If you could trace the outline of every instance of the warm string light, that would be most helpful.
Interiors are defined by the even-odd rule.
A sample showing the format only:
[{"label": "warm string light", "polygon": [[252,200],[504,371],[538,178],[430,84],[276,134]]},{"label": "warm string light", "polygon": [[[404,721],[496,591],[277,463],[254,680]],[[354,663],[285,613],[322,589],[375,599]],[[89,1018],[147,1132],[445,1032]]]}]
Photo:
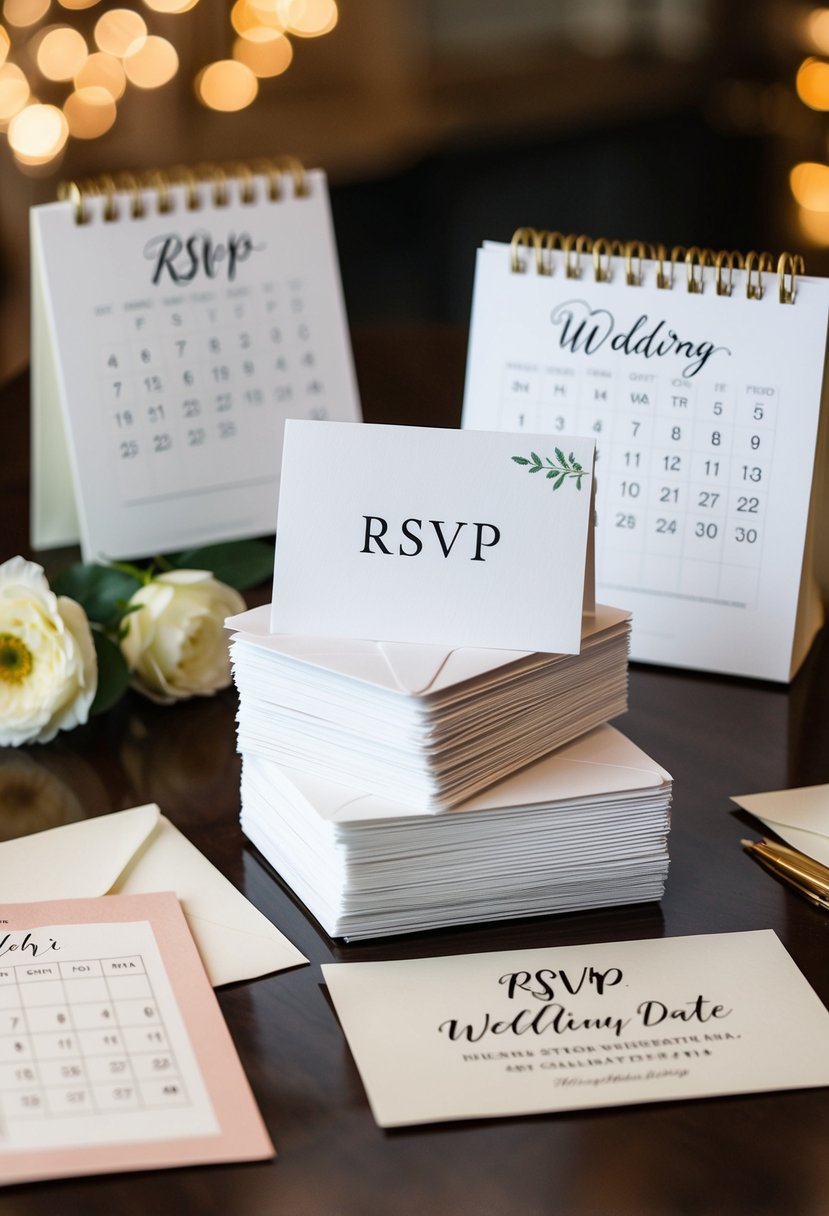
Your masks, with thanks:
[{"label": "warm string light", "polygon": [[[144,90],[159,88],[172,81],[179,69],[179,57],[173,42],[153,33],[137,7],[110,8],[97,19],[88,17],[88,38],[70,20],[69,14],[94,8],[100,0],[0,0],[0,127],[19,166],[40,171],[60,156],[69,138],[88,140],[103,136],[116,122],[118,105],[129,86]],[[256,100],[261,81],[279,76],[289,68],[294,56],[293,38],[312,39],[334,30],[339,18],[337,0],[235,0],[229,18],[230,57],[205,64],[193,83],[199,103],[215,111],[229,113],[244,109]],[[142,0],[146,13],[177,17],[194,9],[199,0]],[[57,88],[69,89],[58,104],[45,103],[36,93],[54,94]]]},{"label": "warm string light", "polygon": [[[821,161],[800,162],[792,168],[789,178],[790,191],[796,204],[800,232],[805,239],[816,245],[829,245],[829,163]],[[806,45],[814,52],[801,62],[796,73],[795,86],[799,100],[811,110],[820,113],[829,112],[829,62],[822,56],[829,56],[829,8],[813,8],[805,17],[802,29]]]}]

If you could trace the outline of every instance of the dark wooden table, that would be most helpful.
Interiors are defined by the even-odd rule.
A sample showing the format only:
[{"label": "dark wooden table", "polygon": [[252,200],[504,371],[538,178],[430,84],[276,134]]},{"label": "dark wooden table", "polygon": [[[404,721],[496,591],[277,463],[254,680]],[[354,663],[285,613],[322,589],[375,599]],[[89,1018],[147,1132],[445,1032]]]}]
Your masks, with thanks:
[{"label": "dark wooden table", "polygon": [[[42,1216],[185,1212],[253,1216],[607,1216],[726,1216],[735,1213],[825,1216],[829,1211],[829,1095],[823,1090],[673,1103],[582,1113],[475,1122],[383,1132],[373,1122],[353,1060],[326,997],[318,964],[330,960],[363,960],[765,928],[774,928],[824,1002],[829,1003],[829,918],[767,876],[739,847],[747,825],[732,811],[728,795],[829,781],[829,644],[822,637],[791,688],[641,666],[631,669],[630,711],[617,725],[673,774],[675,783],[670,875],[663,903],[449,931],[352,946],[331,942],[258,859],[240,836],[234,695],[160,709],[132,694],[113,712],[43,747],[0,751],[0,838],[153,800],[311,960],[311,966],[219,990],[221,1005],[280,1157],[274,1162],[79,1179],[14,1188],[0,1195],[0,1212]],[[408,330],[357,334],[354,350],[367,420],[454,425],[459,417],[465,351],[462,333]],[[22,378],[0,390],[4,420],[0,459],[0,558],[28,550],[28,385]],[[41,558],[51,572],[76,554],[66,551]]]}]

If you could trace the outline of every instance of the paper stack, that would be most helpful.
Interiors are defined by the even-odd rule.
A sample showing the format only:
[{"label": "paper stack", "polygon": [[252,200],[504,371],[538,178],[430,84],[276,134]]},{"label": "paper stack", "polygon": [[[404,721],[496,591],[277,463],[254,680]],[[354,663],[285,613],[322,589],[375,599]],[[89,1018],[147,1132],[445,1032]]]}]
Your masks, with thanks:
[{"label": "paper stack", "polygon": [[456,924],[658,900],[666,879],[671,782],[669,775],[615,729],[606,724],[451,810],[429,816],[420,808],[359,791],[312,774],[284,768],[256,754],[244,756],[242,782],[242,829],[331,936],[355,939],[437,928]]},{"label": "paper stack", "polygon": [[659,899],[666,876],[670,777],[617,731],[603,724],[627,709],[628,613],[600,606],[585,621],[580,655],[561,655],[270,634],[268,606],[231,618],[233,672],[239,693],[238,738],[242,761],[242,826],[246,835],[332,936],[363,938],[463,923]]},{"label": "paper stack", "polygon": [[467,647],[459,648],[269,634],[267,607],[232,618],[227,624],[236,631],[230,649],[239,696],[238,739],[242,755],[250,753],[430,811],[453,806],[627,709],[628,613],[603,607],[585,621],[580,655],[554,655]]}]

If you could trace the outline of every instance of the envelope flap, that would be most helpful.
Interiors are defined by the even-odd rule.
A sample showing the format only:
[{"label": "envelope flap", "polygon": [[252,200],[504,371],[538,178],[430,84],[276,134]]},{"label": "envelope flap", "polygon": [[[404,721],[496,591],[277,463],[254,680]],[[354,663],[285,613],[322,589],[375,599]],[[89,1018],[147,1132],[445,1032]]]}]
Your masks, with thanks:
[{"label": "envelope flap", "polygon": [[158,805],[149,804],[142,806],[50,829],[0,844],[0,896],[7,902],[24,902],[40,899],[62,899],[104,895],[112,888],[135,854],[154,831],[160,817]]},{"label": "envelope flap", "polygon": [[748,795],[732,796],[732,801],[751,814],[790,845],[823,864],[829,866],[829,785],[819,785]]},{"label": "envelope flap", "polygon": [[768,824],[772,822],[829,837],[829,785],[824,784],[748,795],[733,796],[731,800]]}]

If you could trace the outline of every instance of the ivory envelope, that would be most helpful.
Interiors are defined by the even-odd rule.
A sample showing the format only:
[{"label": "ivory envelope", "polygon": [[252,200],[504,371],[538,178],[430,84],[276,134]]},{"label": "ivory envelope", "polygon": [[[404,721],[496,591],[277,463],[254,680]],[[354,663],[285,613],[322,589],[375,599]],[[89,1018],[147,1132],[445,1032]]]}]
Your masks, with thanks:
[{"label": "ivory envelope", "polygon": [[[270,632],[270,605],[264,605],[226,619],[226,628],[258,646],[287,658],[384,689],[414,697],[436,693],[530,656],[534,652],[476,647],[436,645],[277,633]],[[597,604],[595,610],[582,618],[582,643],[605,630],[625,624],[629,619],[629,612]]]},{"label": "ivory envelope", "polygon": [[753,815],[790,845],[824,865],[829,866],[829,784],[818,785],[747,795],[732,796],[732,801]]},{"label": "ivory envelope", "polygon": [[251,978],[306,963],[307,959],[254,907],[152,803],[40,832],[0,844],[0,896],[9,903],[172,891],[177,895],[212,986]]}]

